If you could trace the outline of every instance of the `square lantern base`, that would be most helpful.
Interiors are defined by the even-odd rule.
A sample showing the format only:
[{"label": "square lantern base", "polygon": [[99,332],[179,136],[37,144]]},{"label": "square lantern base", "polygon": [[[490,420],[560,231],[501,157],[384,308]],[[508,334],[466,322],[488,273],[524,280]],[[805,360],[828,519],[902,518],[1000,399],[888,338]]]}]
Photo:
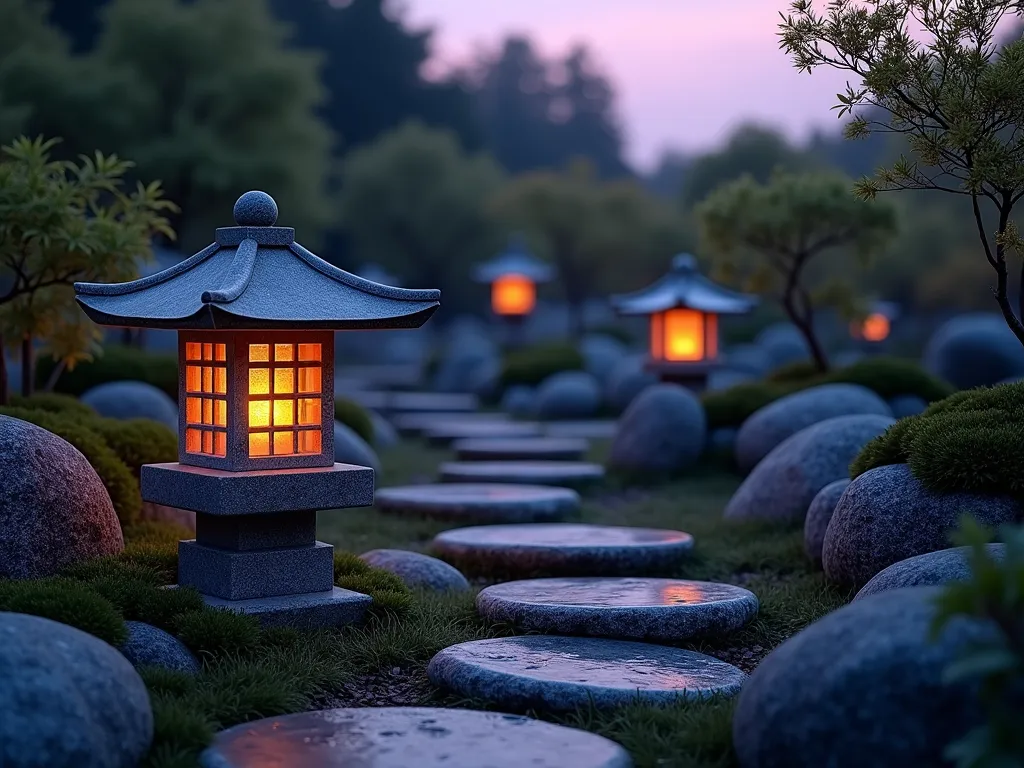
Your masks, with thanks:
[{"label": "square lantern base", "polygon": [[230,600],[204,595],[203,599],[210,607],[229,610],[256,617],[263,627],[287,626],[299,629],[312,629],[343,626],[360,621],[372,603],[372,598],[368,595],[336,587],[326,591],[284,596],[257,598],[241,600]]},{"label": "square lantern base", "polygon": [[649,359],[644,368],[657,376],[661,382],[680,385],[696,393],[702,393],[706,388],[709,374],[718,367],[718,362],[677,362]]},{"label": "square lantern base", "polygon": [[178,583],[183,586],[192,586],[203,594],[229,600],[241,600],[325,591],[333,587],[333,546],[319,542],[307,547],[290,547],[245,551],[240,551],[207,546],[191,540],[179,542]]}]

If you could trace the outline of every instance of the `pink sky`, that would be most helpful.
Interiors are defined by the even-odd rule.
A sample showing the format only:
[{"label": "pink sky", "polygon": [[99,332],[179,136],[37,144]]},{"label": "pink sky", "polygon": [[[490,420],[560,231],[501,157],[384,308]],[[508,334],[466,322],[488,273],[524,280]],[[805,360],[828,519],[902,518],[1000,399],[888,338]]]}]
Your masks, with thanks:
[{"label": "pink sky", "polygon": [[629,159],[641,170],[653,167],[664,148],[703,149],[722,142],[737,123],[750,119],[779,127],[801,139],[814,127],[839,130],[836,113],[829,110],[847,80],[838,72],[819,70],[812,75],[798,74],[777,44],[778,11],[788,8],[789,0],[404,0],[407,20],[416,26],[435,25],[435,56],[443,63],[458,63],[481,46],[493,47],[510,32],[528,33],[546,56],[562,53],[574,42],[586,42],[617,88],[619,115],[624,125]]}]

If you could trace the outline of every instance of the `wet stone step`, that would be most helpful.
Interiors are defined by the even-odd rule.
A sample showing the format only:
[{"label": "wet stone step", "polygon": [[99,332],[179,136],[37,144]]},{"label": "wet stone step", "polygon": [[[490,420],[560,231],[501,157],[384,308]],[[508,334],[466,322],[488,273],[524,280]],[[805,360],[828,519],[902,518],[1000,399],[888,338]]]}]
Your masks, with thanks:
[{"label": "wet stone step", "polygon": [[387,488],[376,491],[375,506],[384,512],[424,517],[441,520],[486,524],[548,522],[560,521],[575,515],[580,507],[580,497],[575,491],[565,488],[508,484],[450,484],[403,486]]},{"label": "wet stone step", "polygon": [[589,443],[585,440],[577,438],[527,437],[523,438],[483,438],[457,440],[452,447],[460,461],[549,460],[562,461],[573,461],[581,459],[589,449]]},{"label": "wet stone step", "polygon": [[605,471],[601,465],[593,463],[568,461],[521,460],[517,461],[468,461],[443,463],[439,469],[441,482],[474,483],[518,483],[534,485],[547,485],[582,489],[598,484],[605,478]]},{"label": "wet stone step", "polygon": [[498,413],[442,412],[444,413],[399,413],[391,416],[390,421],[399,433],[406,436],[413,436],[420,435],[430,429],[458,425],[484,423],[488,424],[499,423],[507,423],[511,420],[507,415]]},{"label": "wet stone step", "polygon": [[530,422],[521,422],[489,420],[479,421],[453,421],[428,427],[422,433],[427,442],[432,445],[447,446],[458,440],[474,438],[487,438],[491,439],[504,438],[537,437],[541,436],[540,425]]},{"label": "wet stone step", "polygon": [[614,437],[617,429],[617,422],[613,420],[590,420],[586,421],[556,421],[545,424],[544,432],[547,436],[556,437],[591,439],[610,439]]}]

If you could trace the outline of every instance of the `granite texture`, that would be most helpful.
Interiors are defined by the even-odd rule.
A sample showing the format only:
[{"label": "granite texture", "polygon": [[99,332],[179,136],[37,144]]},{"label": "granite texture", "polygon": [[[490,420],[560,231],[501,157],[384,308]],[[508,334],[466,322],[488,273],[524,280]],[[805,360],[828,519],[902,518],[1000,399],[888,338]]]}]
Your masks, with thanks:
[{"label": "granite texture", "polygon": [[159,422],[176,433],[178,429],[178,409],[176,403],[163,391],[150,384],[139,381],[115,381],[98,385],[81,394],[81,401],[92,408],[102,416],[122,420],[141,418]]},{"label": "granite texture", "polygon": [[891,417],[876,415],[854,415],[824,420],[802,430],[784,440],[761,460],[732,496],[724,511],[725,518],[731,520],[762,520],[783,523],[804,523],[809,506],[819,491],[834,481],[849,477],[849,467],[865,444],[882,433],[895,422]]},{"label": "granite texture", "polygon": [[85,457],[66,441],[39,427],[14,418],[0,415],[0,578],[38,578],[54,575],[67,566],[87,559],[117,554],[123,550],[123,539],[119,522],[105,487]]},{"label": "granite texture", "polygon": [[590,706],[605,710],[640,702],[647,704],[668,706],[683,701],[698,701],[715,695],[730,696],[738,693],[745,677],[739,669],[706,655],[682,649],[617,640],[529,635],[517,637],[487,639],[459,644],[440,651],[429,663],[427,673],[431,682],[464,697],[484,700],[498,706],[520,711],[530,708],[552,711],[563,711]]},{"label": "granite texture", "polygon": [[821,568],[823,543],[828,526],[839,500],[851,482],[847,477],[831,483],[823,488],[816,494],[808,508],[804,524],[804,548],[807,555],[817,568]]},{"label": "granite texture", "polygon": [[278,208],[273,198],[264,192],[260,191],[249,191],[240,196],[233,207],[233,218],[238,226],[249,227],[272,227],[276,223],[278,215]]},{"label": "granite texture", "polygon": [[336,587],[328,591],[241,600],[227,600],[203,594],[204,600],[210,607],[229,610],[256,617],[263,627],[286,626],[298,629],[312,629],[343,626],[360,621],[372,603],[372,598],[368,595]]},{"label": "granite texture", "polygon": [[543,434],[552,437],[580,438],[594,440],[604,440],[613,438],[617,430],[617,422],[613,420],[593,419],[593,420],[553,422],[544,425]]},{"label": "granite texture", "polygon": [[0,764],[6,768],[56,768],[69,765],[78,768],[136,768],[149,750],[154,728],[150,699],[144,683],[127,659],[112,646],[78,629],[44,618],[14,613],[0,613]]},{"label": "granite texture", "polygon": [[171,463],[143,465],[141,473],[142,498],[156,503],[216,515],[245,515],[307,510],[322,510],[373,505],[374,473],[372,469],[337,463],[333,467],[268,471],[232,472]]},{"label": "granite texture", "polygon": [[136,621],[125,621],[128,632],[127,640],[118,648],[134,667],[158,667],[174,671],[195,674],[200,671],[201,666],[196,658],[182,642],[166,631],[145,623]]},{"label": "granite texture", "polygon": [[842,496],[829,523],[823,544],[822,558],[825,575],[831,581],[845,587],[860,588],[880,571],[892,564],[913,556],[947,548],[963,514],[970,514],[984,525],[995,526],[1020,520],[1021,503],[1011,498],[964,493],[934,494],[926,490],[904,464],[878,467],[857,477]]},{"label": "granite texture", "polygon": [[468,590],[470,586],[465,577],[455,568],[441,560],[415,552],[393,549],[376,549],[363,554],[359,557],[370,566],[388,571],[396,575],[409,587],[439,592]]},{"label": "granite texture", "polygon": [[576,488],[584,488],[598,483],[604,479],[604,468],[597,464],[582,462],[528,460],[515,461],[450,462],[442,464],[439,471],[441,481],[445,483],[487,483],[541,485]]},{"label": "granite texture", "polygon": [[740,629],[756,616],[759,603],[753,592],[731,585],[678,579],[579,577],[506,582],[487,587],[479,593],[476,603],[480,615],[493,621],[507,623],[526,630],[555,635],[578,635],[671,642],[725,635]]},{"label": "granite texture", "polygon": [[247,723],[221,732],[199,759],[203,768],[253,768],[255,763],[293,768],[511,768],[631,768],[632,762],[623,748],[609,740],[591,733],[514,715],[459,709],[400,707],[379,707],[306,712]]},{"label": "granite texture", "polygon": [[586,440],[574,438],[535,437],[537,438],[484,438],[460,440],[451,445],[459,461],[549,460],[554,461],[579,461],[589,449],[589,444]]},{"label": "granite texture", "polygon": [[558,523],[533,524],[478,526],[444,531],[434,538],[432,548],[435,553],[466,571],[511,573],[526,576],[545,573],[564,575],[600,575],[609,576],[668,571],[678,566],[693,549],[693,537],[685,532],[655,529]]},{"label": "granite texture", "polygon": [[578,493],[570,489],[540,486],[499,484],[451,484],[394,487],[382,489],[376,493],[375,506],[385,512],[415,515],[434,519],[478,523],[519,523],[559,521],[576,514],[579,510],[581,501]]},{"label": "granite texture", "polygon": [[892,416],[888,404],[872,391],[859,385],[849,384],[825,384],[800,391],[781,398],[758,410],[742,423],[736,442],[736,460],[738,468],[745,473],[749,472],[774,449],[788,438],[817,423],[842,416],[867,415]]},{"label": "granite texture", "polygon": [[[875,575],[855,596],[853,600],[859,600],[881,592],[915,586],[936,586],[969,580],[972,574],[969,562],[970,547],[956,547],[922,554],[892,564]],[[986,545],[989,556],[995,560],[1000,561],[1005,557],[1005,545],[1000,542]]]},{"label": "granite texture", "polygon": [[696,463],[703,451],[706,440],[706,420],[703,407],[695,395],[681,386],[674,384],[658,384],[644,390],[629,406],[620,419],[608,459],[609,468],[630,473],[668,474],[684,470]]},{"label": "granite texture", "polygon": [[200,545],[235,551],[245,551],[289,547],[312,547],[316,542],[316,511],[299,511],[260,515],[222,516],[198,513],[196,517],[196,542]]},{"label": "granite texture", "polygon": [[740,695],[733,721],[733,740],[741,768],[849,768],[947,765],[941,756],[947,744],[979,723],[983,711],[972,686],[942,680],[947,667],[963,652],[967,641],[984,637],[980,625],[959,620],[944,631],[935,643],[929,636],[938,588],[918,587],[893,591],[860,600],[825,616],[779,646],[757,666]]},{"label": "granite texture", "polygon": [[335,419],[333,428],[334,442],[334,461],[337,463],[372,468],[376,474],[382,470],[380,460],[373,448],[349,427]]},{"label": "granite texture", "polygon": [[291,547],[241,552],[202,546],[192,540],[179,542],[178,585],[195,587],[202,594],[230,600],[272,597],[325,591],[333,588],[333,546],[319,542],[311,547]]},{"label": "granite texture", "polygon": [[602,401],[601,387],[596,377],[585,371],[564,371],[551,375],[537,387],[534,415],[541,420],[560,420],[583,419],[593,416],[600,408]]},{"label": "granite texture", "polygon": [[960,389],[994,385],[1008,378],[1024,375],[1024,349],[1000,314],[993,313],[972,313],[955,316],[937,329],[927,343],[922,356],[926,369]]},{"label": "granite texture", "polygon": [[422,434],[430,445],[446,446],[458,440],[476,438],[487,438],[491,439],[504,438],[541,437],[542,432],[541,426],[535,423],[491,420],[472,422],[452,422],[444,424],[436,424],[424,430]]}]

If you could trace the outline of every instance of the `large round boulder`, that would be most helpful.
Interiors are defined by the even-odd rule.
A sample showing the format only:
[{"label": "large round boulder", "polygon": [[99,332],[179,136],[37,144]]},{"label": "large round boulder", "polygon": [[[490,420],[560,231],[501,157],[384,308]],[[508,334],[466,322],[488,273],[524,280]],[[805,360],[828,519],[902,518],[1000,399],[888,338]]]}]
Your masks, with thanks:
[{"label": "large round boulder", "polygon": [[121,528],[109,496],[98,475],[82,454],[66,441],[34,424],[0,415],[0,466],[3,470],[0,485],[0,578],[37,578],[53,575],[69,565],[87,559],[120,553],[124,546]]},{"label": "large round boulder", "polygon": [[614,470],[644,474],[662,474],[680,471],[693,465],[699,458],[706,443],[706,419],[701,402],[688,390],[676,384],[658,384],[645,390],[632,402],[620,419],[610,452],[609,465]]},{"label": "large round boulder", "polygon": [[601,406],[601,390],[597,379],[589,373],[582,371],[564,371],[552,375],[541,383],[536,393],[535,414],[537,418],[550,420],[567,419],[585,419],[593,416]]},{"label": "large round boulder", "polygon": [[638,355],[632,355],[621,358],[611,372],[605,384],[604,391],[605,401],[614,412],[621,414],[643,390],[658,383],[657,375],[645,369],[646,356]]},{"label": "large round boulder", "polygon": [[373,443],[375,448],[383,450],[395,447],[400,441],[400,437],[397,431],[391,422],[375,411],[369,411],[373,433]]},{"label": "large round boulder", "polygon": [[91,407],[102,416],[122,420],[141,418],[149,419],[163,424],[178,433],[178,410],[174,401],[163,391],[147,383],[139,381],[116,381],[98,385],[86,391],[81,397],[82,402]]},{"label": "large round boulder", "polygon": [[757,376],[764,376],[774,365],[773,361],[766,349],[756,344],[741,344],[729,349],[724,356],[724,363],[727,368]]},{"label": "large round boulder", "polygon": [[791,436],[814,424],[840,416],[863,415],[892,416],[890,408],[876,393],[860,385],[837,383],[817,386],[785,396],[756,411],[741,424],[736,443],[736,459],[738,468],[743,472],[749,472],[778,445]]},{"label": "large round boulder", "polygon": [[80,630],[44,618],[14,613],[0,613],[0,736],[0,764],[6,768],[36,768],[40,766],[75,766],[79,768],[135,768],[146,754],[153,738],[153,716],[146,686],[129,661],[112,646]]},{"label": "large round boulder", "polygon": [[962,389],[995,384],[1007,378],[1024,375],[1024,348],[999,314],[977,313],[955,317],[943,324],[928,341],[923,356],[925,366],[929,371]]},{"label": "large round boulder", "polygon": [[754,344],[763,351],[767,361],[769,371],[792,363],[811,359],[811,352],[804,337],[795,326],[787,322],[782,322],[768,326],[759,333],[755,339]]},{"label": "large round boulder", "polygon": [[849,476],[849,466],[865,444],[885,431],[895,421],[890,417],[878,415],[855,415],[829,419],[815,424],[788,438],[771,451],[755,468],[733,495],[725,509],[725,518],[733,520],[763,520],[777,522],[804,522],[809,507],[819,492],[828,485]]},{"label": "large round boulder", "polygon": [[350,428],[337,420],[334,423],[334,444],[335,462],[373,468],[375,472],[379,473],[381,469],[379,458],[371,446]]},{"label": "large round boulder", "polygon": [[806,554],[816,567],[821,568],[823,542],[828,526],[839,500],[851,482],[849,478],[842,478],[827,485],[817,493],[808,508],[804,524],[804,546]]},{"label": "large round boulder", "polygon": [[[879,593],[895,589],[918,586],[936,586],[969,580],[972,574],[969,559],[971,547],[955,547],[915,556],[893,564],[879,572],[856,594],[854,601]],[[995,560],[1002,560],[1005,554],[1005,544],[995,543],[986,545],[989,557]]]},{"label": "large round boulder", "polygon": [[874,468],[854,479],[838,503],[828,526],[823,544],[822,561],[826,577],[831,581],[842,586],[859,588],[887,566],[914,556],[947,548],[963,514],[970,514],[983,524],[996,526],[1020,519],[1021,503],[1010,497],[963,493],[936,494],[929,491],[914,477],[907,465],[897,464]]},{"label": "large round boulder", "polygon": [[968,644],[986,637],[988,629],[980,623],[960,620],[949,625],[934,642],[930,635],[938,588],[920,587],[889,592],[852,603],[822,618],[775,649],[754,670],[741,692],[733,721],[734,744],[741,768],[892,768],[946,765],[942,752],[951,741],[965,735],[982,718],[975,688],[964,682],[949,683],[943,677],[948,666],[959,658]]},{"label": "large round boulder", "polygon": [[584,362],[584,370],[592,375],[600,383],[606,382],[618,363],[626,356],[627,352],[625,345],[617,339],[603,334],[593,334],[584,337],[580,344],[580,349]]}]

